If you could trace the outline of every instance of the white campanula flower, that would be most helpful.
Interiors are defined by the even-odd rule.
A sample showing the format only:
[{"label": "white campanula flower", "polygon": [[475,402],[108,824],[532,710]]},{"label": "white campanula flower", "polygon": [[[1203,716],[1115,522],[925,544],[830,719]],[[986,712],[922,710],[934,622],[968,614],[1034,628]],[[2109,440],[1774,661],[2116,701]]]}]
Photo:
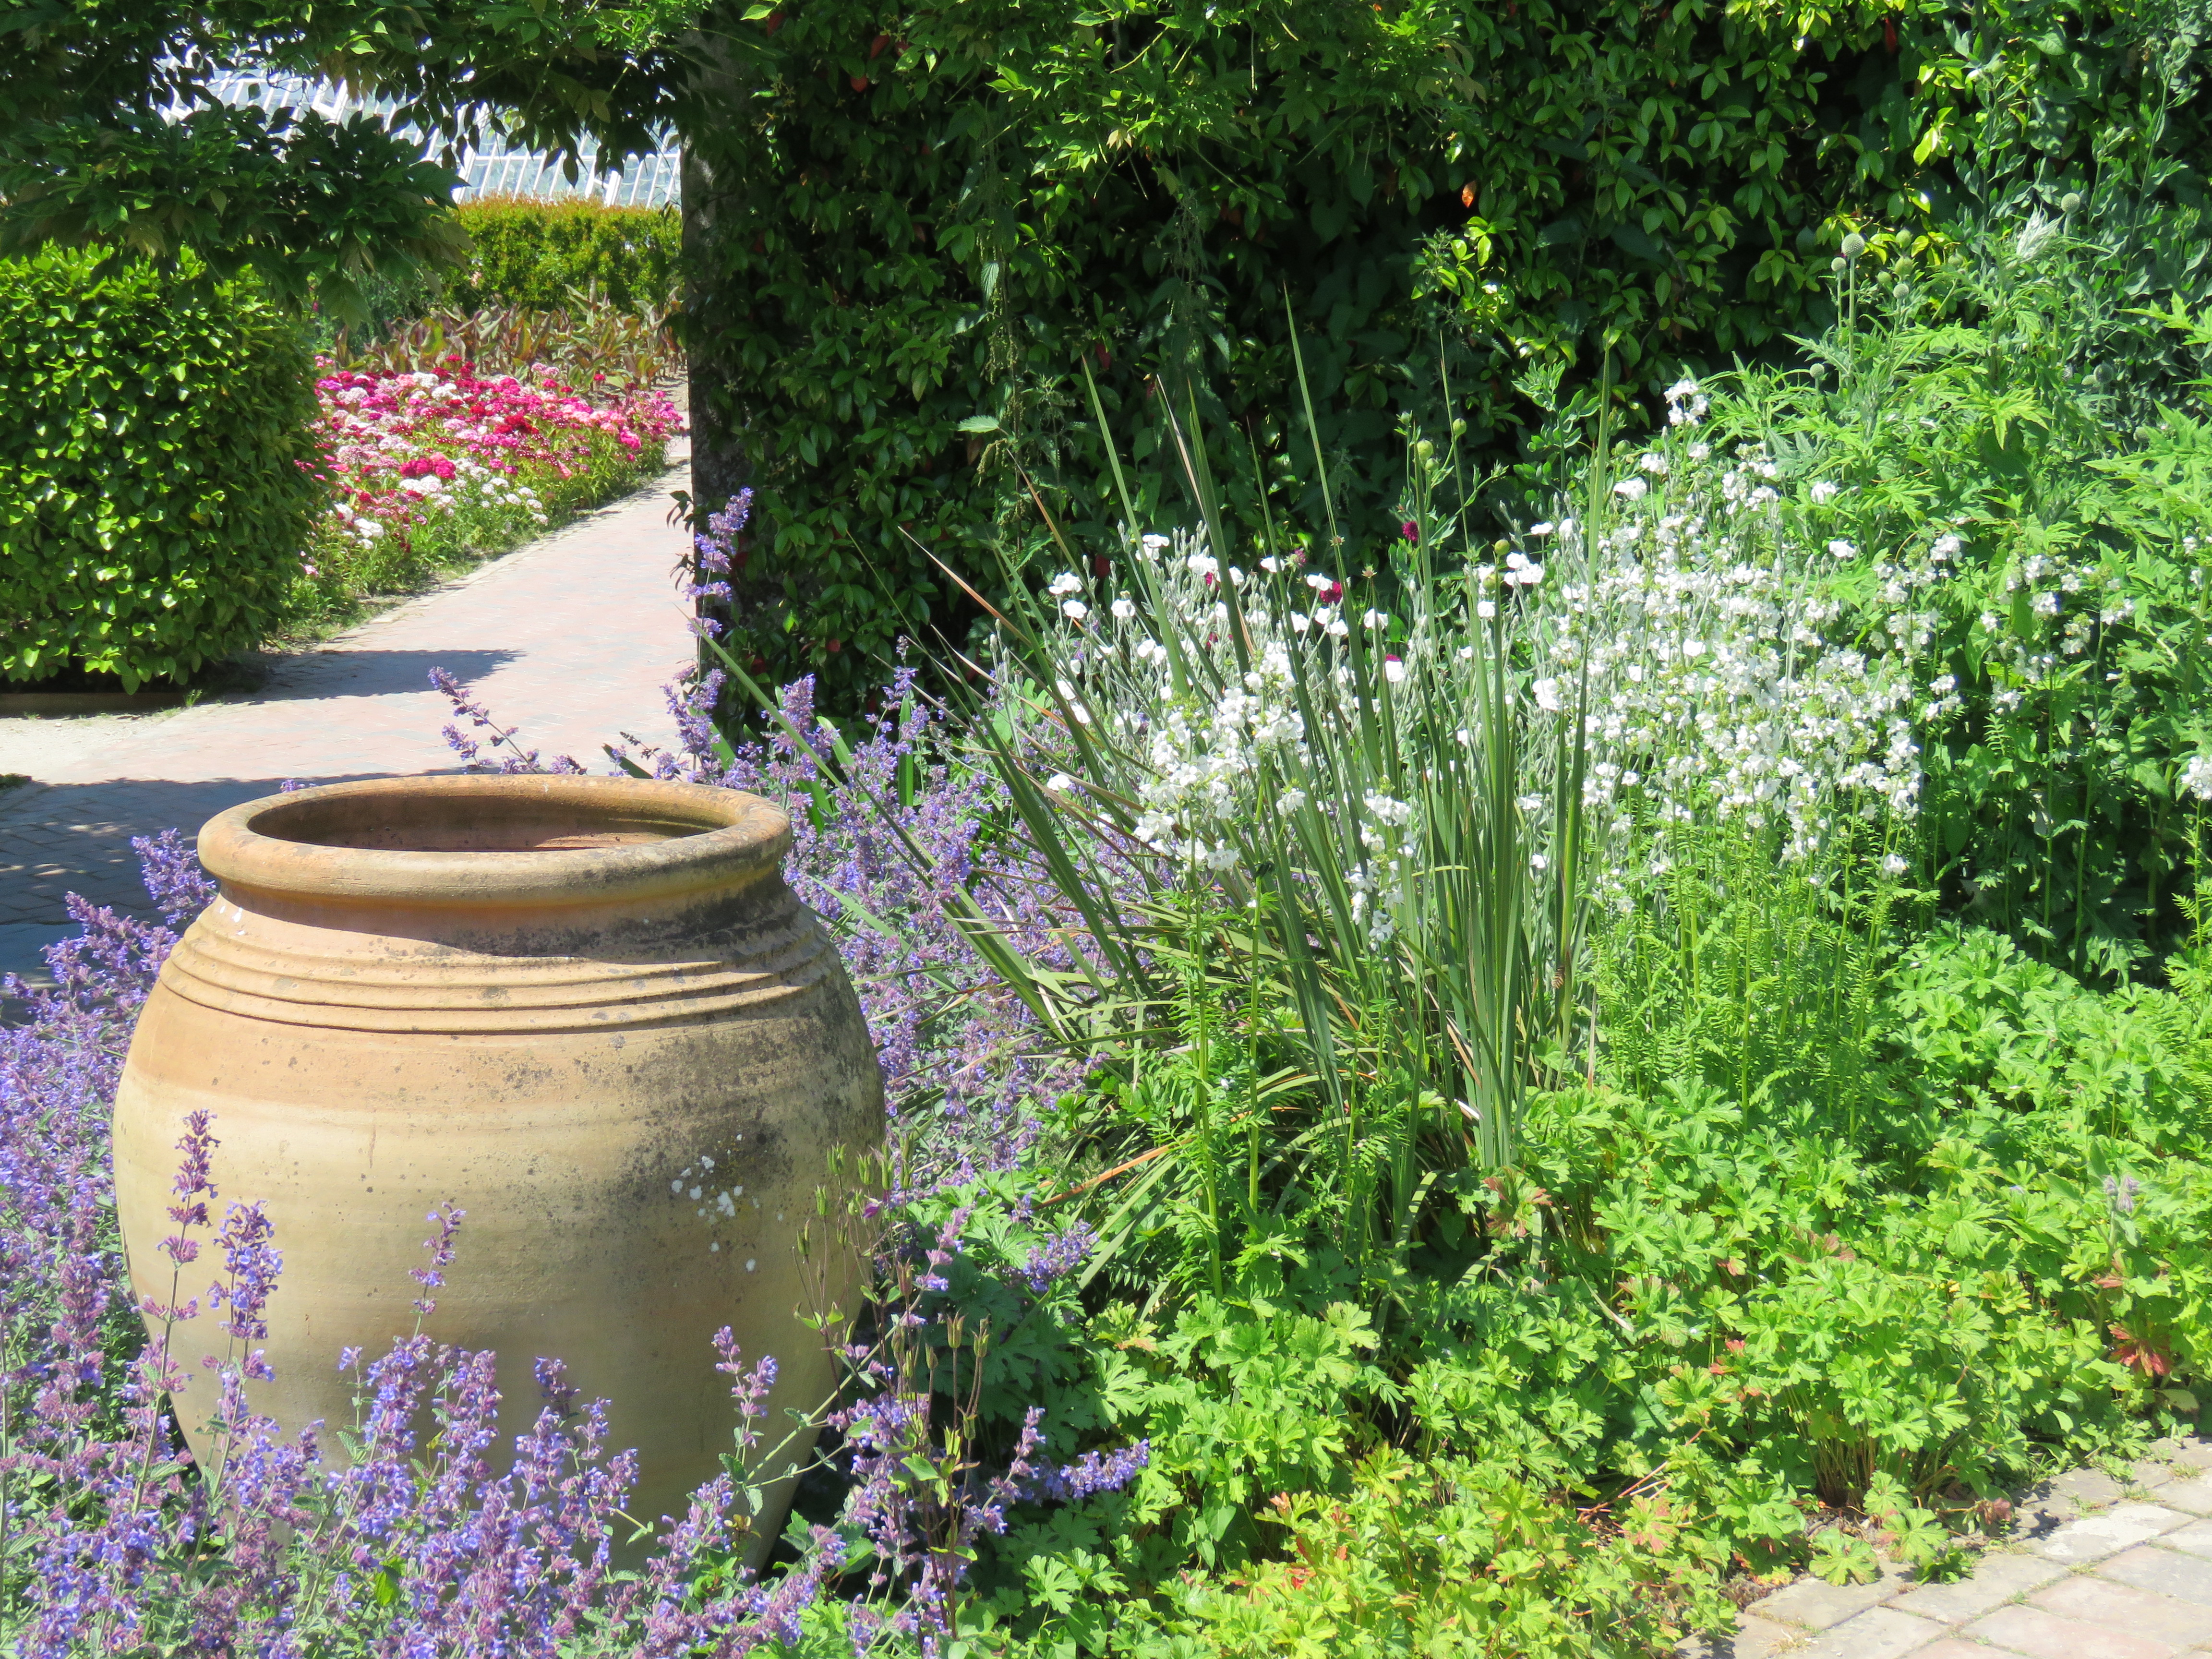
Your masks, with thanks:
[{"label": "white campanula flower", "polygon": [[1387,627],[1389,618],[1387,613],[1370,608],[1363,614],[1362,620],[1363,625],[1370,629],[1376,629]]},{"label": "white campanula flower", "polygon": [[1516,807],[1525,814],[1533,814],[1541,811],[1547,804],[1543,796],[1531,793],[1516,798]]},{"label": "white campanula flower", "polygon": [[1069,774],[1060,772],[1054,774],[1045,781],[1044,787],[1049,791],[1060,793],[1073,793],[1076,787],[1076,781]]},{"label": "white campanula flower", "polygon": [[2179,788],[2180,793],[2193,795],[2200,801],[2212,801],[2212,756],[2199,755],[2191,758],[2184,769],[2179,780]]},{"label": "white campanula flower", "polygon": [[1111,613],[1115,619],[1124,621],[1133,619],[1136,613],[1135,604],[1127,597],[1119,597],[1111,603]]},{"label": "white campanula flower", "polygon": [[1293,787],[1283,792],[1278,801],[1279,809],[1285,813],[1295,813],[1305,805],[1308,797],[1303,790]]},{"label": "white campanula flower", "polygon": [[1856,556],[1857,550],[1853,543],[1844,539],[1835,539],[1826,544],[1826,550],[1831,556],[1838,560],[1847,560]]},{"label": "white campanula flower", "polygon": [[1963,545],[1962,538],[1954,532],[1948,532],[1937,538],[1930,549],[1930,560],[1940,562],[1949,561],[1960,552]]},{"label": "white campanula flower", "polygon": [[1140,537],[1139,544],[1143,550],[1149,554],[1157,555],[1170,546],[1170,538],[1164,535],[1152,532]]},{"label": "white campanula flower", "polygon": [[1064,615],[1070,620],[1080,622],[1089,615],[1089,607],[1082,600],[1069,599],[1063,601],[1060,608]]},{"label": "white campanula flower", "polygon": [[1550,521],[1536,523],[1528,527],[1528,535],[1532,538],[1540,538],[1551,536],[1555,532],[1556,526]]},{"label": "white campanula flower", "polygon": [[1656,477],[1663,478],[1668,476],[1669,465],[1665,456],[1656,452],[1647,452],[1639,457],[1638,466],[1644,471]]},{"label": "white campanula flower", "polygon": [[1393,827],[1403,827],[1410,819],[1413,809],[1409,804],[1373,790],[1364,792],[1364,805],[1367,816],[1377,822]]},{"label": "white campanula flower", "polygon": [[1563,706],[1560,701],[1559,682],[1555,678],[1546,677],[1534,679],[1530,687],[1531,694],[1538,708],[1548,713],[1561,712]]},{"label": "white campanula flower", "polygon": [[1478,617],[1483,620],[1492,620],[1497,617],[1497,605],[1492,601],[1485,599],[1478,602],[1476,611]]},{"label": "white campanula flower", "polygon": [[1081,590],[1082,584],[1079,578],[1071,573],[1063,572],[1054,578],[1047,590],[1049,595],[1056,599],[1061,599],[1078,592]]},{"label": "white campanula flower", "polygon": [[1619,481],[1613,486],[1613,493],[1632,503],[1642,500],[1649,491],[1649,486],[1644,479],[1631,477]]},{"label": "white campanula flower", "polygon": [[1885,876],[1893,879],[1900,878],[1905,874],[1909,867],[1907,860],[1899,854],[1893,852],[1885,856],[1881,866]]},{"label": "white campanula flower", "polygon": [[1825,503],[1833,499],[1840,493],[1840,486],[1832,481],[1820,480],[1811,485],[1810,492],[1811,499],[1816,503]]},{"label": "white campanula flower", "polygon": [[1268,574],[1279,574],[1283,568],[1283,562],[1272,555],[1262,558],[1260,562],[1261,568]]},{"label": "white campanula flower", "polygon": [[1383,665],[1383,674],[1387,682],[1393,684],[1402,684],[1407,675],[1403,662],[1399,657],[1392,656],[1385,659]]}]

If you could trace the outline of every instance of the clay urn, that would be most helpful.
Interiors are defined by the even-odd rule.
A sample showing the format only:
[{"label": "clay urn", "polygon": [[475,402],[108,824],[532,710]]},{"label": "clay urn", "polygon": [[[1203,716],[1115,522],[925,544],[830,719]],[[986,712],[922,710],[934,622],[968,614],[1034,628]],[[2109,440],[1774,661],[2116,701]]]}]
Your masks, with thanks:
[{"label": "clay urn", "polygon": [[[352,1425],[357,1383],[337,1369],[345,1346],[374,1356],[415,1328],[428,1212],[448,1201],[466,1212],[427,1334],[440,1343],[497,1352],[502,1451],[540,1410],[533,1362],[559,1357],[580,1399],[611,1401],[609,1447],[640,1455],[631,1516],[677,1516],[732,1446],[736,1417],[712,1338],[729,1324],[747,1361],[773,1354],[779,1366],[763,1445],[783,1443],[781,1465],[761,1472],[757,1561],[772,1541],[811,1431],[785,1442],[789,1412],[817,1413],[834,1382],[823,1335],[804,1316],[851,1298],[860,1263],[816,1222],[818,1194],[882,1136],[882,1081],[859,1004],[830,940],[781,874],[790,823],[771,802],[737,791],[625,778],[459,775],[391,779],[307,789],[242,804],[204,826],[198,854],[222,890],[171,954],[137,1024],[115,1104],[114,1158],[119,1218],[135,1291],[168,1301],[175,1268],[160,1251],[188,1114],[211,1112],[217,1221],[228,1202],[264,1200],[283,1268],[266,1314],[270,1380],[247,1384],[248,1403],[287,1430]],[[177,1326],[174,1355],[190,1374],[229,1348],[216,1316]],[[204,1459],[212,1380],[177,1402],[186,1436]]]}]

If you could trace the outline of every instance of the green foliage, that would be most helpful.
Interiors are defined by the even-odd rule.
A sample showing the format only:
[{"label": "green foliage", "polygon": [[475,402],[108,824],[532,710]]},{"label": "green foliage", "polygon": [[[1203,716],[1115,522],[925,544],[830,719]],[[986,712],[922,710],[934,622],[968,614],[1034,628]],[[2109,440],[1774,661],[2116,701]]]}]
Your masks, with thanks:
[{"label": "green foliage", "polygon": [[[1024,511],[1032,480],[1081,525],[1116,516],[1080,374],[1097,377],[1111,428],[1145,459],[1171,452],[1168,413],[1233,438],[1217,465],[1255,445],[1279,507],[1317,520],[1322,479],[1291,422],[1291,341],[1303,348],[1354,564],[1388,532],[1400,418],[1464,419],[1483,453],[1513,460],[1559,408],[1587,409],[1602,347],[1655,387],[1682,364],[1778,351],[1832,317],[1824,275],[1845,233],[1867,220],[1922,236],[1977,205],[2051,204],[2110,175],[2143,204],[2195,198],[2197,33],[2075,0],[2028,0],[1962,16],[1952,7],[1680,7],[1656,15],[1617,0],[1303,9],[1184,0],[1006,0],[939,9],[761,3],[725,13],[732,57],[686,142],[711,187],[695,204],[705,293],[692,322],[702,389],[707,504],[744,482],[761,489],[761,525],[738,583],[740,620],[774,676],[821,671],[833,687],[861,684],[898,633],[965,627],[963,603],[928,556],[989,589],[998,575],[984,549]],[[1142,530],[1189,518],[1177,501],[1141,500]],[[2160,246],[2191,264],[2183,226]]]},{"label": "green foliage", "polygon": [[470,242],[470,264],[465,276],[453,283],[449,296],[461,310],[473,313],[493,302],[541,311],[571,306],[580,291],[592,291],[617,309],[654,320],[668,313],[676,300],[682,223],[674,209],[616,208],[580,200],[548,202],[516,198],[477,198],[459,205],[454,215]]},{"label": "green foliage", "polygon": [[297,327],[275,312],[253,286],[135,270],[99,278],[90,254],[52,252],[0,264],[0,677],[33,682],[73,666],[118,674],[128,690],[150,679],[181,679],[204,663],[258,643],[278,616],[325,493],[313,474],[312,365]]},{"label": "green foliage", "polygon": [[[245,0],[32,0],[0,19],[0,251],[53,243],[100,246],[113,258],[172,264],[187,252],[221,276],[252,268],[276,300],[296,304],[312,293],[349,320],[367,314],[360,283],[376,271],[402,277],[457,259],[462,246],[447,204],[457,175],[425,158],[426,141],[474,143],[491,111],[521,143],[572,157],[587,131],[611,151],[647,149],[671,110],[681,66],[665,40],[696,18],[695,0],[518,7],[495,0],[425,8],[385,0],[274,10]],[[216,103],[205,83],[216,68],[243,64],[309,76],[329,70],[392,97],[398,107],[385,115],[276,114]]]},{"label": "green foliage", "polygon": [[[1659,1652],[1686,1628],[1725,1629],[1722,1577],[1871,1578],[1879,1550],[1935,1579],[1959,1572],[2008,1489],[2057,1459],[2133,1451],[2191,1396],[2212,1322],[2212,1008],[2202,991],[2095,993],[1986,931],[1942,929],[1899,950],[1896,906],[1796,903],[1771,860],[1717,848],[1670,884],[1670,906],[1698,888],[1699,1015],[1608,968],[1621,1025],[1697,1030],[1629,1062],[1642,1075],[1671,1055],[1669,1074],[1634,1091],[1603,1053],[1596,1080],[1533,1101],[1518,1170],[1437,1183],[1406,1273],[1376,1297],[1344,1254],[1340,1174],[1271,1161],[1257,1206],[1208,1211],[1205,1163],[1237,1163],[1242,1126],[1184,1110],[1146,1127],[1168,1155],[1086,1199],[1106,1250],[1085,1289],[1024,1292],[1018,1270],[1042,1236],[1025,1177],[996,1177],[926,1202],[930,1215],[962,1207],[970,1243],[946,1294],[992,1336],[975,1363],[1001,1438],[1038,1402],[1053,1445],[1148,1442],[1151,1463],[1131,1489],[1048,1512],[1018,1510],[1004,1538],[986,1541],[962,1630],[1024,1656],[1164,1655]],[[1773,1045],[1728,1007],[1741,1000],[1787,1004],[1776,1023],[1853,1041],[1858,1058],[1820,1074],[1810,1039],[1741,1103],[1741,1044]],[[1053,1132],[1071,1170],[1127,1158],[1125,1096],[1103,1108],[1066,1102]],[[1650,951],[1652,925],[1622,916],[1601,945],[1609,958]],[[1876,952],[1865,997],[1832,995],[1826,973]],[[1207,1290],[1207,1228],[1218,1226],[1228,1288]],[[1267,1042],[1231,1011],[1215,1041]],[[1780,907],[1796,919],[1762,931],[1743,919]]]},{"label": "green foliage", "polygon": [[2179,941],[2195,815],[2178,781],[2191,757],[2212,751],[2203,646],[2212,632],[2205,583],[2212,501],[2212,428],[2189,381],[2205,372],[2212,337],[2159,289],[2140,296],[2107,291],[2122,244],[2070,237],[2054,219],[1984,239],[1938,264],[1904,257],[1853,273],[1851,319],[1814,343],[1808,369],[1749,376],[1717,418],[1767,442],[1800,485],[1823,479],[1841,492],[1807,508],[1808,538],[1849,544],[1833,582],[1870,639],[1908,631],[1956,683],[1965,716],[1927,748],[1929,876],[1956,914],[2008,931],[2080,973],[2115,978],[2153,970]]},{"label": "green foliage", "polygon": [[416,372],[451,367],[458,360],[484,377],[510,374],[526,380],[549,366],[570,383],[598,392],[659,385],[681,374],[684,359],[670,329],[620,309],[596,291],[584,291],[555,311],[533,311],[490,305],[471,311],[429,307],[357,341],[349,330],[337,330],[325,354],[341,368],[367,372]]}]

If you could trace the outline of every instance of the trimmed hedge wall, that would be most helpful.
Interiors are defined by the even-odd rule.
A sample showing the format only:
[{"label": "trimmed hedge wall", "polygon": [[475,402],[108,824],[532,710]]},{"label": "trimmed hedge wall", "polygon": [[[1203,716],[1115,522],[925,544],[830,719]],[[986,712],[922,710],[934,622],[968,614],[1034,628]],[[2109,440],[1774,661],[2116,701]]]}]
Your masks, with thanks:
[{"label": "trimmed hedge wall", "polygon": [[[754,483],[761,510],[734,586],[737,616],[763,673],[819,671],[839,701],[874,678],[898,633],[965,623],[927,547],[982,585],[996,577],[1001,531],[1036,545],[1025,477],[1088,534],[1109,532],[1115,507],[1083,372],[1097,379],[1113,437],[1148,490],[1172,473],[1167,406],[1196,407],[1218,471],[1234,480],[1255,445],[1279,501],[1311,526],[1322,516],[1290,347],[1303,352],[1354,568],[1381,535],[1404,467],[1398,425],[1462,420],[1479,459],[1516,464],[1542,423],[1588,388],[1607,348],[1635,392],[1741,354],[1778,354],[1832,316],[1829,262],[1849,232],[1872,235],[1875,258],[2008,192],[2023,209],[2121,173],[2166,198],[2202,190],[2194,45],[2101,0],[1996,0],[1970,13],[1934,0],[1822,9],[1640,0],[968,0],[955,8],[845,0],[756,1],[709,18],[744,46],[696,88],[685,123],[687,233],[702,291],[689,319],[699,504]],[[1143,509],[1157,520],[1188,515],[1173,495]]]},{"label": "trimmed hedge wall", "polygon": [[276,621],[326,489],[315,469],[313,364],[299,325],[269,306],[250,283],[218,283],[191,273],[167,277],[142,264],[101,276],[94,252],[51,251],[0,262],[0,680],[35,683],[73,667],[118,674],[128,690],[150,679],[182,679],[207,662],[257,646]]},{"label": "trimmed hedge wall", "polygon": [[496,301],[533,309],[555,309],[569,304],[570,289],[594,283],[616,307],[634,314],[668,308],[675,296],[681,245],[681,222],[674,210],[654,208],[613,208],[577,200],[553,202],[491,198],[461,204],[455,215],[474,246],[470,275],[452,285],[451,298],[469,312]]}]

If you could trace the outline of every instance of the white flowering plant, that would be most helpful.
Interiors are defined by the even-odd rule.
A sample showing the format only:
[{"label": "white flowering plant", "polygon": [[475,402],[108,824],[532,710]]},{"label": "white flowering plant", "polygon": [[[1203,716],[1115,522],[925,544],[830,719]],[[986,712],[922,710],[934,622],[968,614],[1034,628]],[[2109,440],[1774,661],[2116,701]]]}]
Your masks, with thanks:
[{"label": "white flowering plant", "polygon": [[2212,325],[2185,316],[2087,317],[2063,248],[2001,238],[1941,267],[1893,267],[1869,289],[1853,320],[1818,341],[1808,368],[1748,374],[1715,400],[1714,427],[1765,444],[1785,463],[1775,484],[1802,539],[1827,544],[1838,623],[1869,653],[1906,653],[1926,666],[1918,679],[1954,715],[1923,748],[1924,839],[1919,881],[1951,912],[2002,929],[2079,975],[2113,980],[2151,973],[2188,933],[2186,877],[2195,831],[2190,766],[2211,750],[2212,429],[2203,397],[2182,391],[2148,423],[2124,426],[2107,370],[2112,332],[2189,332],[2212,349]]},{"label": "white flowering plant", "polygon": [[[1279,531],[1232,542],[1211,511],[1188,530],[1129,534],[1105,579],[1073,551],[1028,615],[1006,617],[998,678],[1023,726],[995,746],[1017,806],[1094,928],[1114,913],[1095,848],[1148,860],[1158,888],[1218,895],[1241,975],[1264,978],[1295,1011],[1304,1069],[1346,1126],[1359,1119],[1358,1079],[1398,1106],[1388,1122],[1371,1111],[1391,1227],[1401,1238],[1424,1168],[1510,1164],[1525,1088],[1571,1071],[1591,1029],[1582,992],[1590,905],[1634,903],[1687,828],[1732,821],[1781,860],[1814,871],[1831,848],[1909,835],[1920,785],[1918,726],[1951,714],[1910,635],[1875,650],[1838,634],[1842,608],[1826,594],[1826,549],[1802,545],[1781,508],[1776,464],[1754,447],[1719,453],[1700,435],[1704,394],[1686,383],[1671,393],[1672,431],[1618,473],[1601,443],[1580,497],[1516,538],[1471,548],[1464,516],[1437,510],[1452,459],[1413,434],[1400,538],[1355,574],[1332,538]],[[1893,846],[1876,852],[1880,880],[1904,873]],[[1133,935],[1115,955],[1135,961],[1146,946]]]}]

